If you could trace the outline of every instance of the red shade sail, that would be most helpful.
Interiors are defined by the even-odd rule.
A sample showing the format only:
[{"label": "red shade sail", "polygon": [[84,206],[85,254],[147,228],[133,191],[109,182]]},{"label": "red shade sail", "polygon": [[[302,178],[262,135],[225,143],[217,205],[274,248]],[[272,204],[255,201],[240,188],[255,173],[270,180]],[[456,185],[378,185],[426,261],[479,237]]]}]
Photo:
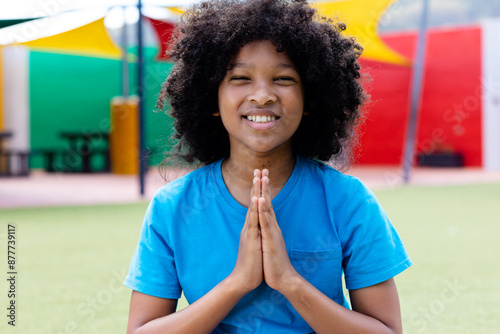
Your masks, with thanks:
[{"label": "red shade sail", "polygon": [[149,17],[145,17],[151,24],[155,31],[158,37],[160,44],[160,51],[156,58],[159,60],[170,60],[166,53],[168,44],[169,44],[174,28],[175,27],[173,23],[165,21],[154,19]]}]

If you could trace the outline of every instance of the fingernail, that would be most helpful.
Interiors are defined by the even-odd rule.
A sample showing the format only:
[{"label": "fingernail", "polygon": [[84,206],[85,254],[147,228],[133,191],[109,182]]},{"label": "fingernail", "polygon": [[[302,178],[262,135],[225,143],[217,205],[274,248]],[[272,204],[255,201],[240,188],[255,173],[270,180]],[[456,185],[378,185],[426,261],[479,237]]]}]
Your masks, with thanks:
[{"label": "fingernail", "polygon": [[270,179],[268,177],[267,179],[267,183],[269,184],[270,183]]},{"label": "fingernail", "polygon": [[257,174],[257,170],[254,170],[254,176],[258,175]]}]

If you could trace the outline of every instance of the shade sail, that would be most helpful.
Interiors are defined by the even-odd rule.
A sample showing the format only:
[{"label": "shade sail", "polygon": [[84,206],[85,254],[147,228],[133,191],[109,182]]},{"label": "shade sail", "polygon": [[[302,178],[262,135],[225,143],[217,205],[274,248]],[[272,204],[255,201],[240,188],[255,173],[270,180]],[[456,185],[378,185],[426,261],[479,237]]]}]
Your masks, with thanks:
[{"label": "shade sail", "polygon": [[156,57],[163,60],[170,60],[166,53],[167,49],[167,45],[169,42],[173,32],[175,25],[171,22],[154,19],[149,17],[145,17],[151,24],[155,31],[157,35],[160,44],[160,48],[159,52]]},{"label": "shade sail", "polygon": [[343,0],[345,1],[321,2],[316,2],[311,5],[318,9],[319,14],[329,17],[334,17],[347,24],[346,34],[356,37],[357,41],[364,47],[363,58],[389,63],[401,65],[410,65],[411,61],[407,58],[399,54],[391,49],[382,41],[377,32],[378,20],[384,12],[395,0]]},{"label": "shade sail", "polygon": [[121,54],[121,50],[113,43],[108,34],[104,25],[104,17],[85,25],[56,35],[33,40],[28,42],[20,43],[34,49],[59,53],[65,53],[89,56],[111,58],[119,58]]},{"label": "shade sail", "polygon": [[14,19],[0,20],[0,29],[3,28],[13,25],[14,25],[30,21],[35,19],[37,18],[30,18],[26,19]]}]

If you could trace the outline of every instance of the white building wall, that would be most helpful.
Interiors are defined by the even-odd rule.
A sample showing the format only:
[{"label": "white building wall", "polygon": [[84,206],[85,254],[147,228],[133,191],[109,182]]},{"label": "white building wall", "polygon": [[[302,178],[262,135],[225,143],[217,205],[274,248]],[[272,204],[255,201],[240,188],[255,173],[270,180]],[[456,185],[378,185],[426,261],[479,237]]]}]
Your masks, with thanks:
[{"label": "white building wall", "polygon": [[482,133],[483,151],[483,167],[488,170],[500,170],[500,20],[496,19],[483,22],[482,27],[482,60],[483,68],[482,72],[483,90],[483,113],[482,117],[483,129]]}]

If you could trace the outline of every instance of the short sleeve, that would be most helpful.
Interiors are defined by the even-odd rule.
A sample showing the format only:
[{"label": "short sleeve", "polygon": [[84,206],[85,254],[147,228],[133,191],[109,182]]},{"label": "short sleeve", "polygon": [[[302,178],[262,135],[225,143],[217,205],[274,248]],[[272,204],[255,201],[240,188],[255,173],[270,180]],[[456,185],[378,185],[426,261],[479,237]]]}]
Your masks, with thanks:
[{"label": "short sleeve", "polygon": [[163,298],[176,299],[180,298],[182,291],[178,279],[173,251],[169,244],[167,231],[168,215],[163,203],[156,197],[150,204],[147,210],[143,224],[139,241],[130,265],[129,271],[124,283],[125,286],[142,293]]},{"label": "short sleeve", "polygon": [[395,276],[409,267],[412,263],[397,232],[372,192],[358,180],[354,179],[344,215],[342,228],[340,232],[343,251],[343,261],[342,261],[347,289],[358,289],[378,284]]}]

